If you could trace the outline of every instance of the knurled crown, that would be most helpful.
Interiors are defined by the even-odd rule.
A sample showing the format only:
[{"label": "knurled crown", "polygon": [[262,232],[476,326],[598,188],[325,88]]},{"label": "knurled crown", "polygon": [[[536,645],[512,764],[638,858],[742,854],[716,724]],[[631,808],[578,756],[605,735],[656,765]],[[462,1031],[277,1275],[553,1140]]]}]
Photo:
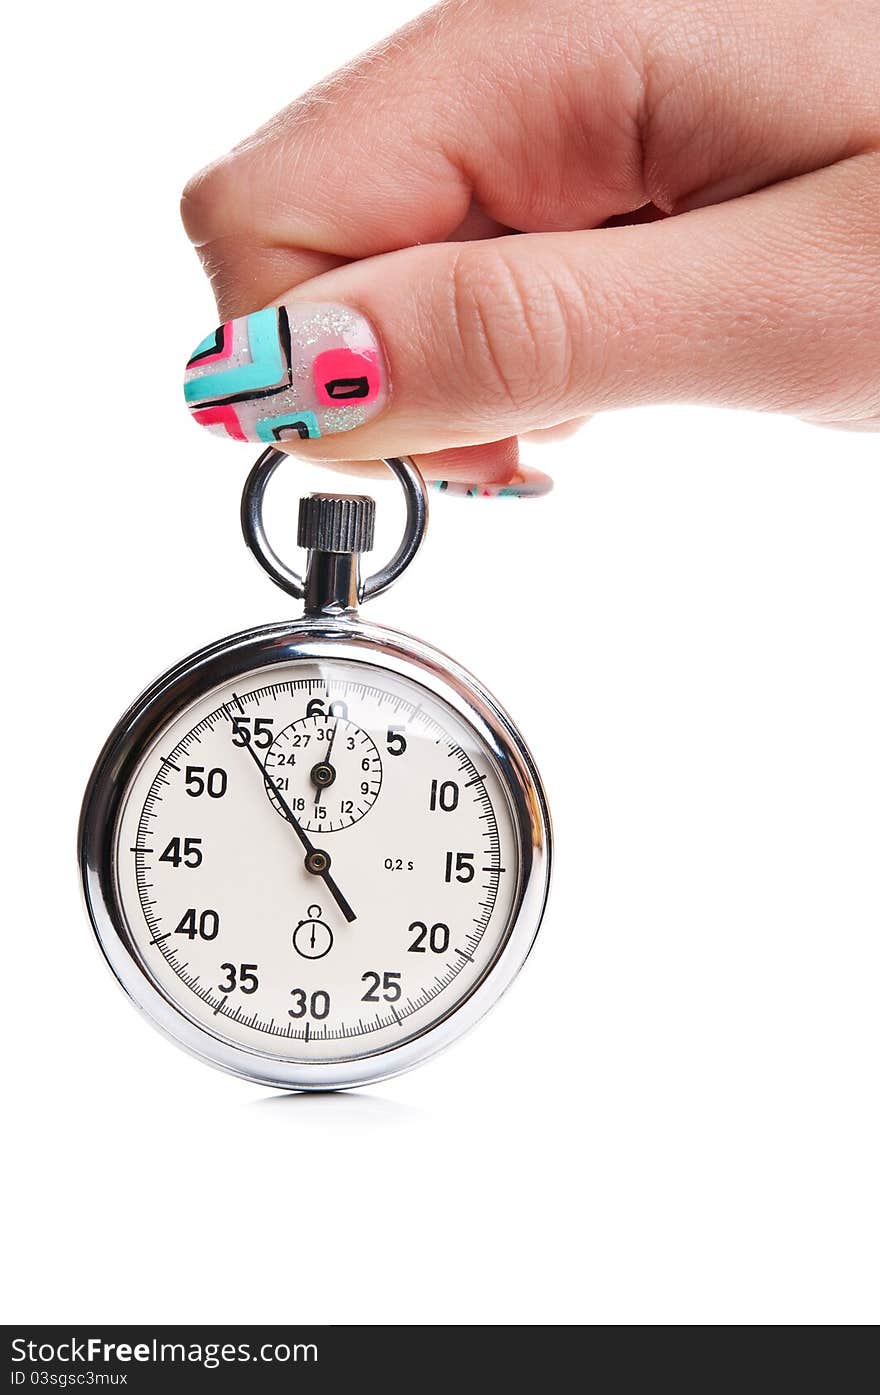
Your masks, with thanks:
[{"label": "knurled crown", "polygon": [[372,549],[374,540],[375,502],[371,497],[363,496],[318,493],[302,498],[299,505],[298,544],[306,549],[334,553],[362,553]]}]

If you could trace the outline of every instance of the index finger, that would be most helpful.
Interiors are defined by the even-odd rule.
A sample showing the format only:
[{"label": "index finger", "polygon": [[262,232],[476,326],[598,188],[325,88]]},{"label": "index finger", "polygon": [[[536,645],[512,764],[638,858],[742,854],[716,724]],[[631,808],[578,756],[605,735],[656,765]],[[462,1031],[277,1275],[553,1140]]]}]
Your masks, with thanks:
[{"label": "index finger", "polygon": [[[340,263],[453,236],[476,205],[488,230],[559,231],[590,228],[651,203],[666,212],[722,199],[846,158],[877,139],[876,5],[870,0],[851,0],[836,43],[820,0],[785,0],[759,11],[744,0],[672,0],[650,7],[636,0],[448,0],[290,106],[248,141],[189,182],[183,198],[183,218],[213,281],[221,317],[232,317],[269,303],[293,286]],[[779,55],[785,59],[785,84],[779,82]]]}]

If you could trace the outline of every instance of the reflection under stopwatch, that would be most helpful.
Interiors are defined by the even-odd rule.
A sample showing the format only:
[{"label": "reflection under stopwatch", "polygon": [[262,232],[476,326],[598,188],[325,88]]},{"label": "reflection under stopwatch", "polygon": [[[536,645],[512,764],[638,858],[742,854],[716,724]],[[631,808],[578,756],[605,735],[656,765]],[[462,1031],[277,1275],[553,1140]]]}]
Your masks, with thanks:
[{"label": "reflection under stopwatch", "polygon": [[288,1114],[298,1128],[311,1126],[323,1132],[338,1130],[348,1132],[355,1128],[378,1130],[415,1124],[428,1117],[424,1109],[399,1101],[355,1091],[328,1092],[291,1092],[255,1101],[251,1107],[263,1110],[270,1110],[279,1115]]}]

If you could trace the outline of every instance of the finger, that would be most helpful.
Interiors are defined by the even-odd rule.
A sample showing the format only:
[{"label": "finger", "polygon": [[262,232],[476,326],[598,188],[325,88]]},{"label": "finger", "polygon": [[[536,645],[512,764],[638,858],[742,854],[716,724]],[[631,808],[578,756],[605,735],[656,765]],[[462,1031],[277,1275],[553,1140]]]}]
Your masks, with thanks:
[{"label": "finger", "polygon": [[[241,435],[268,442],[274,432],[313,437],[308,448],[316,456],[368,458],[470,445],[558,424],[582,413],[639,403],[688,400],[799,413],[827,419],[866,420],[880,413],[880,233],[876,219],[880,156],[866,156],[727,204],[642,226],[409,249],[373,262],[343,266],[285,296],[285,313],[294,327],[290,383],[234,405]],[[345,417],[324,404],[352,385],[364,395]],[[236,322],[234,351],[248,370],[246,339],[251,318]],[[336,332],[350,335],[347,348],[326,347]],[[326,378],[337,362],[348,370],[338,380]],[[284,425],[285,412],[301,418],[294,429]],[[208,375],[198,391],[217,394]],[[333,435],[342,425],[352,428],[349,437]]]},{"label": "finger", "polygon": [[[519,441],[513,437],[479,445],[416,455],[415,459],[424,478],[431,481],[454,479],[473,485],[487,484],[503,484],[513,479],[522,468],[519,457]],[[378,478],[387,477],[387,470],[380,460],[375,459],[327,459],[322,462],[331,468],[346,472],[356,470]]]},{"label": "finger", "polygon": [[576,434],[592,419],[586,414],[560,423],[554,426],[537,429],[523,433],[523,439],[541,444],[548,444],[569,439]]},{"label": "finger", "polygon": [[454,236],[477,211],[484,226],[540,232],[589,228],[651,204],[664,213],[728,198],[877,146],[880,94],[876,0],[853,0],[829,23],[825,0],[783,0],[762,7],[725,0],[671,0],[647,7],[642,0],[531,0],[449,0],[292,105],[232,153],[191,180],[183,199],[183,218],[213,281],[221,317],[229,318],[268,304],[290,288],[341,262]]},{"label": "finger", "polygon": [[[553,481],[545,472],[519,463],[507,472],[489,471],[474,462],[474,454],[481,455],[486,448],[476,447],[416,456],[415,461],[427,483],[437,491],[452,497],[485,498],[538,498],[548,494],[553,489]],[[374,460],[358,461],[323,461],[327,467],[351,477],[353,471],[360,477],[387,478],[387,471],[381,462]]]},{"label": "finger", "polygon": [[[471,484],[502,484],[512,479],[522,467],[519,460],[519,443],[515,437],[501,441],[419,455],[414,458],[424,478],[430,482],[453,478]],[[354,471],[378,478],[387,478],[387,471],[380,459],[322,460],[329,468],[346,473]]]}]

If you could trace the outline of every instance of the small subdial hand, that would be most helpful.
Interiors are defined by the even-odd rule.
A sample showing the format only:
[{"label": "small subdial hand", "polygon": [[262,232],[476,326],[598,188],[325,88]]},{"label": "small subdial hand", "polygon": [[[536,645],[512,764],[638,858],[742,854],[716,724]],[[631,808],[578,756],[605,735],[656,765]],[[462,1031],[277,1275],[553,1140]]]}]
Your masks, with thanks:
[{"label": "small subdial hand", "polygon": [[330,872],[331,860],[329,853],[315,847],[257,754],[249,740],[244,746],[260,771],[266,784],[271,790],[283,815],[293,828],[306,851],[305,866],[308,872],[321,877],[346,920],[350,923],[356,919],[356,914],[336,883]]},{"label": "small subdial hand", "polygon": [[310,777],[315,787],[315,805],[320,805],[322,792],[335,782],[337,773],[331,762],[331,757],[334,743],[338,732],[339,723],[338,717],[334,724],[327,749],[322,760],[316,763],[310,771]]}]

